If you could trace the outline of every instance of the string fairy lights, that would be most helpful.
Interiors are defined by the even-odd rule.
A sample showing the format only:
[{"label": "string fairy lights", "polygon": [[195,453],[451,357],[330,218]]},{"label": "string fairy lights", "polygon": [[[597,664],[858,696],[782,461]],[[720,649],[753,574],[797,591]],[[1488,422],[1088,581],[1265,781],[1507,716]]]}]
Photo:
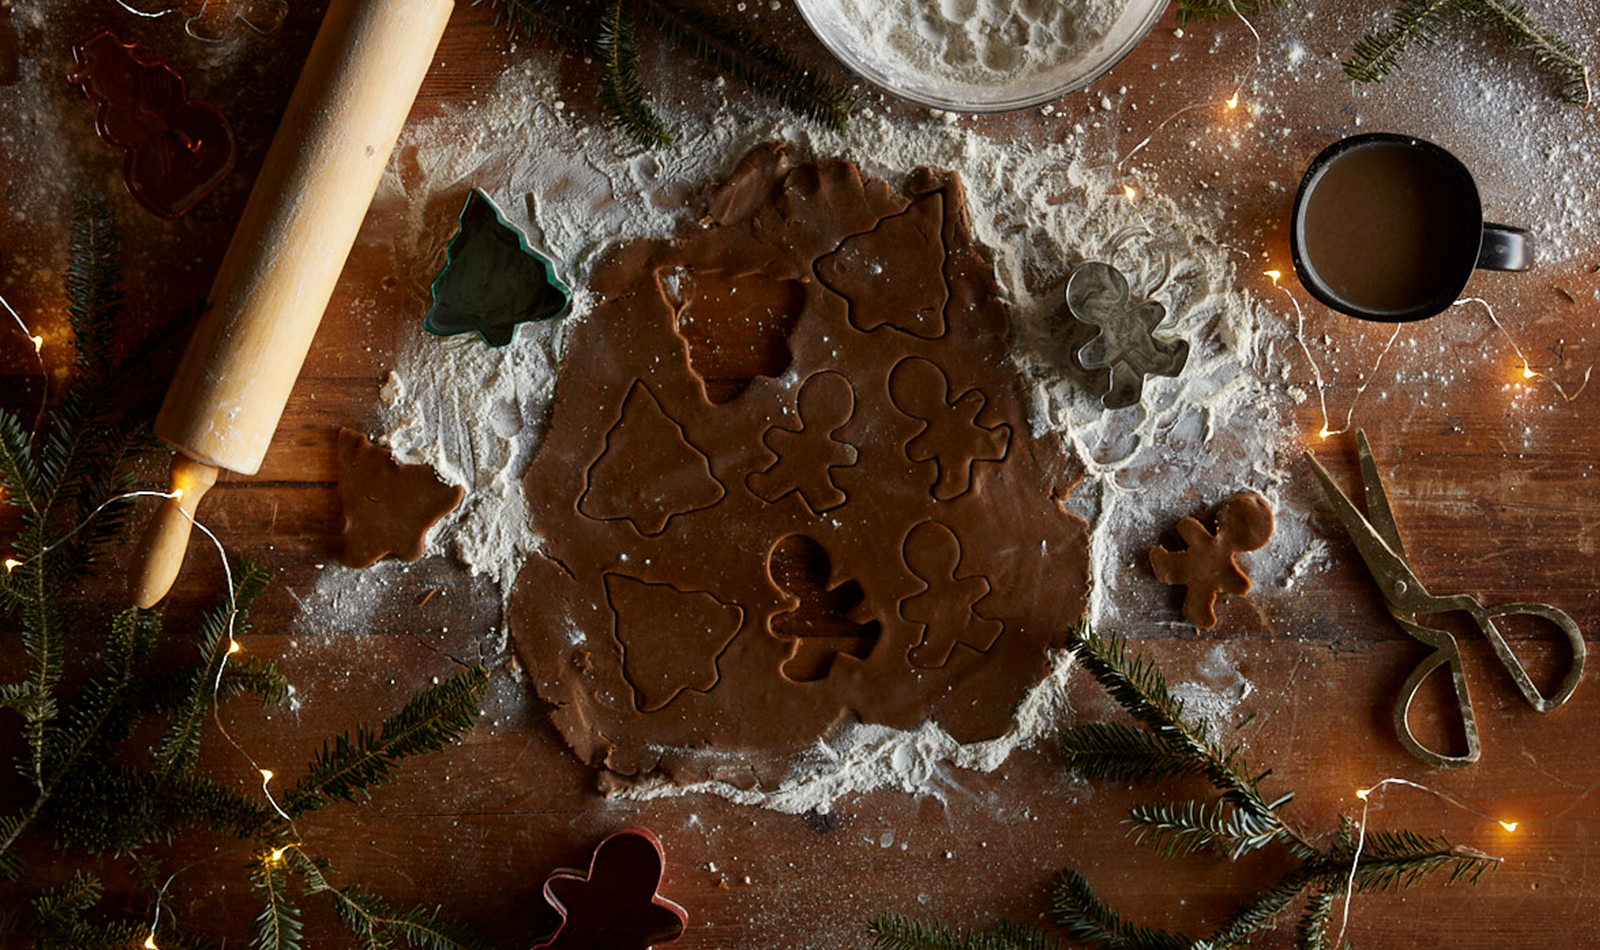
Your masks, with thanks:
[{"label": "string fairy lights", "polygon": [[[1236,111],[1241,103],[1241,94],[1261,63],[1262,38],[1255,27],[1238,9],[1233,0],[1229,0],[1229,6],[1234,15],[1244,24],[1254,38],[1253,62],[1238,79],[1231,93],[1221,102],[1227,111]],[[1153,141],[1164,128],[1184,114],[1214,105],[1214,100],[1202,99],[1191,103],[1166,116],[1142,139],[1131,149],[1113,163],[1112,168],[1119,168]],[[1129,195],[1130,202],[1134,196]]]},{"label": "string fairy lights", "polygon": [[[1388,777],[1369,786],[1356,789],[1354,795],[1362,804],[1361,818],[1357,830],[1357,842],[1346,883],[1341,923],[1337,938],[1330,946],[1342,947],[1349,920],[1354,884],[1365,842],[1370,808],[1374,796],[1391,785],[1416,790],[1431,796],[1451,807],[1497,825],[1507,834],[1514,834],[1529,827],[1555,822],[1569,814],[1600,787],[1600,779],[1595,780],[1557,812],[1535,819],[1509,819],[1484,812],[1441,790],[1400,777]],[[1464,854],[1485,859],[1492,857],[1473,849],[1457,846]],[[1504,859],[1491,858],[1497,862]]]},{"label": "string fairy lights", "polygon": [[1320,365],[1310,350],[1305,337],[1303,310],[1294,294],[1280,283],[1282,272],[1273,268],[1262,272],[1271,281],[1274,288],[1282,292],[1292,305],[1296,316],[1296,340],[1312,371],[1323,423],[1317,434],[1323,439],[1350,431],[1353,426],[1354,413],[1362,397],[1398,338],[1402,324],[1396,324],[1388,340],[1359,384],[1345,414],[1343,425],[1337,429],[1333,428],[1328,409],[1326,391],[1327,387]]},{"label": "string fairy lights", "polygon": [[[226,629],[226,647],[220,657],[212,688],[211,705],[212,719],[222,737],[256,769],[260,776],[263,795],[272,809],[288,827],[294,842],[276,847],[264,855],[264,860],[274,864],[281,863],[286,852],[299,846],[300,833],[292,817],[280,804],[272,793],[270,785],[275,773],[270,769],[261,767],[255,758],[231,734],[221,718],[221,687],[230,659],[245,649],[236,636],[239,609],[235,594],[235,583],[227,552],[220,538],[208,527],[183,511],[193,526],[208,538],[217,551],[224,572],[228,606]],[[2,563],[8,574],[48,555],[87,528],[98,516],[117,503],[143,498],[180,499],[184,490],[179,487],[168,491],[138,490],[121,493],[103,502],[77,523],[27,560],[8,557]],[[154,912],[148,933],[142,945],[147,950],[160,950],[156,938],[167,889],[181,869],[168,879],[156,895]],[[7,303],[5,308],[22,323]]]},{"label": "string fairy lights", "polygon": [[1600,358],[1590,362],[1584,371],[1581,382],[1576,389],[1569,393],[1554,377],[1535,368],[1516,340],[1498,319],[1493,308],[1486,300],[1476,297],[1466,297],[1455,302],[1454,306],[1462,306],[1468,304],[1476,304],[1482,307],[1493,325],[1500,333],[1515,353],[1521,378],[1527,380],[1542,379],[1552,387],[1564,402],[1572,403],[1584,392],[1590,382],[1595,365],[1600,362]]},{"label": "string fairy lights", "polygon": [[45,338],[32,330],[4,296],[0,294],[0,305],[10,316],[22,333],[32,343],[35,359],[38,364],[42,386],[41,399],[30,432],[37,432],[48,406],[49,396],[49,375],[47,365],[42,354]]}]

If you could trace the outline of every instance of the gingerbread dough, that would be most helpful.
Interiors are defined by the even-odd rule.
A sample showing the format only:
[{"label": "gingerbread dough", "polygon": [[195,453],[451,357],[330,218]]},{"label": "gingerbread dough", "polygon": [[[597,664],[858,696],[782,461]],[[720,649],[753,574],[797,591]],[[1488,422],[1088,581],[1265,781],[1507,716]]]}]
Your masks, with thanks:
[{"label": "gingerbread dough", "polygon": [[1086,607],[1087,527],[1057,504],[1076,478],[1056,436],[1031,436],[1024,383],[1008,356],[1007,319],[989,263],[973,240],[958,176],[919,170],[900,193],[842,161],[799,165],[785,145],[755,149],[711,196],[705,226],[678,240],[640,240],[612,249],[590,283],[601,304],[572,330],[548,432],[524,480],[533,528],[543,543],[521,570],[508,606],[512,635],[561,733],[584,760],[617,775],[727,780],[743,787],[773,788],[790,774],[795,758],[832,730],[856,721],[912,729],[931,719],[962,742],[991,739],[1010,729],[1019,700],[1049,672],[1049,652]]},{"label": "gingerbread dough", "polygon": [[427,531],[461,502],[465,488],[441,483],[433,469],[426,465],[396,463],[388,451],[372,444],[364,435],[344,427],[338,431],[339,491],[344,518],[342,563],[353,568],[365,568],[391,552],[402,560],[414,561],[423,557]]},{"label": "gingerbread dough", "polygon": [[1184,518],[1175,528],[1188,547],[1175,553],[1157,545],[1150,550],[1150,559],[1155,575],[1162,583],[1186,586],[1183,616],[1198,627],[1211,628],[1216,625],[1215,603],[1220,592],[1240,596],[1250,591],[1252,585],[1247,574],[1234,559],[1235,554],[1262,548],[1270,538],[1274,525],[1272,509],[1264,497],[1252,492],[1242,492],[1231,497],[1220,506],[1216,515],[1217,530],[1214,536],[1195,517]]}]

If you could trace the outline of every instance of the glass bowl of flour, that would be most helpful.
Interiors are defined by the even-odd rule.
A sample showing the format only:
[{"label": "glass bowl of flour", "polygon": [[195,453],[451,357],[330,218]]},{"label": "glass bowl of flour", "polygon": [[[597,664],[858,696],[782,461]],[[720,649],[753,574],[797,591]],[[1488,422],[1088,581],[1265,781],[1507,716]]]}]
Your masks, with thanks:
[{"label": "glass bowl of flour", "polygon": [[1165,10],[1168,0],[795,0],[810,28],[833,54],[857,74],[901,98],[933,108],[966,112],[994,112],[1033,107],[1084,87],[1114,66],[1144,38]]}]

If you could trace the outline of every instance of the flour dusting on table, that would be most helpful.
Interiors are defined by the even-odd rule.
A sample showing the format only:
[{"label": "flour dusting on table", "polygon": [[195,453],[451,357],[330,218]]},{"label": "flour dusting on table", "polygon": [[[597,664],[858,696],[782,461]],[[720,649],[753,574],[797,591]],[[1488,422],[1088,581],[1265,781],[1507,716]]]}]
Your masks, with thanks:
[{"label": "flour dusting on table", "polygon": [[[771,139],[791,140],[817,157],[846,157],[893,183],[923,164],[958,170],[965,180],[975,237],[989,250],[1011,311],[1015,357],[1031,383],[1033,428],[1060,433],[1085,476],[1066,504],[1092,524],[1093,585],[1088,619],[1111,626],[1121,617],[1166,612],[1166,590],[1147,577],[1143,554],[1170,524],[1246,487],[1278,498],[1283,413],[1293,404],[1277,365],[1287,352],[1284,326],[1232,283],[1238,252],[1213,241],[1215,214],[1181,208],[1154,192],[1130,202],[1121,187],[1130,177],[1079,151],[1081,140],[1033,147],[997,142],[935,118],[893,120],[866,110],[845,134],[820,132],[756,106],[725,105],[710,119],[664,111],[682,136],[678,147],[655,154],[632,151],[558,109],[541,73],[533,66],[503,76],[495,93],[471,109],[411,127],[377,205],[412,209],[410,227],[394,237],[398,272],[414,274],[419,303],[451,232],[447,219],[425,209],[450,207],[473,185],[486,191],[580,289],[599,251],[624,237],[673,235],[699,209],[694,194],[723,176],[750,146]],[[416,333],[383,391],[389,442],[399,459],[432,463],[445,478],[469,485],[468,499],[439,537],[466,564],[507,584],[539,539],[528,531],[519,482],[543,429],[566,332],[559,326],[523,326],[511,346],[492,350],[469,338],[443,341]],[[761,796],[714,783],[696,787],[787,811],[826,810],[838,795],[884,785],[938,793],[938,761],[988,769],[1060,724],[1061,689],[1070,661],[1061,657],[1052,676],[1025,703],[1016,729],[1002,739],[963,748],[933,726],[911,734],[864,726],[820,744],[782,788]],[[1126,272],[1134,295],[1160,300],[1170,314],[1160,333],[1189,340],[1192,355],[1181,379],[1151,379],[1139,408],[1108,412],[1083,384],[1068,378],[1062,287],[1072,266],[1086,259],[1105,260]],[[1250,561],[1257,584],[1282,583],[1310,538],[1303,513],[1280,511],[1279,535]],[[582,320],[594,302],[579,294],[568,322]]]}]

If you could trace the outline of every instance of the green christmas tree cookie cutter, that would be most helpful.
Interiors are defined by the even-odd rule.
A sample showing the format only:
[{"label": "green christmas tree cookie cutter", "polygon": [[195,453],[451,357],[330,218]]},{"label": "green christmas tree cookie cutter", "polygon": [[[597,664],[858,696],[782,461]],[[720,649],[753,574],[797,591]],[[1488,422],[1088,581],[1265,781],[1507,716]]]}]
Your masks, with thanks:
[{"label": "green christmas tree cookie cutter", "polygon": [[571,291],[557,276],[552,262],[530,246],[521,231],[508,223],[496,205],[481,190],[473,188],[458,218],[458,230],[446,248],[446,263],[431,284],[433,303],[424,320],[424,328],[440,337],[476,331],[486,344],[499,347],[510,343],[518,324],[562,317],[570,307]]}]

